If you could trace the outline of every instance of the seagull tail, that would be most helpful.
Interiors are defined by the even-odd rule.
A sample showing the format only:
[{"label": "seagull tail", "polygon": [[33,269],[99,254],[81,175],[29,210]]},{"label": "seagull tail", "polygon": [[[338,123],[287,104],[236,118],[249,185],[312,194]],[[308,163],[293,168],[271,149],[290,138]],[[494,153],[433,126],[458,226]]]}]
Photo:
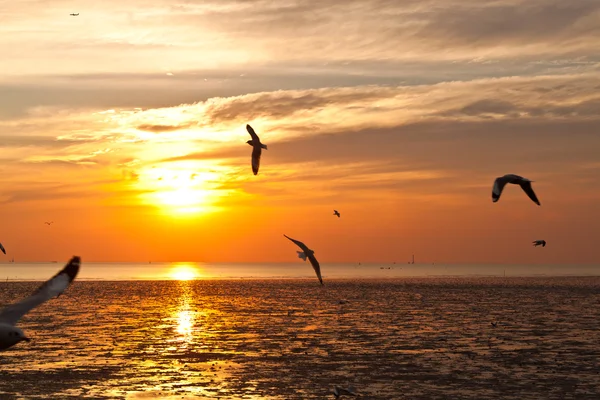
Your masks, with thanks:
[{"label": "seagull tail", "polygon": [[268,149],[267,145],[263,144],[261,144],[261,147],[264,149],[268,150]]}]

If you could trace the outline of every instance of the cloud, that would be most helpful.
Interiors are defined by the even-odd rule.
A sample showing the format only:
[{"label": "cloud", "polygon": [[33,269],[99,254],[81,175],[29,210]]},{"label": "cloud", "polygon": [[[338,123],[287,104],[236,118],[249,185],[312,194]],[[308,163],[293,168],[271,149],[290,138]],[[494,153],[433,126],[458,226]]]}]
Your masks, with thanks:
[{"label": "cloud", "polygon": [[561,43],[568,45],[566,49],[555,49],[556,52],[579,49],[584,46],[590,49],[593,42],[600,37],[600,4],[594,0],[584,0],[576,2],[565,2],[558,0],[535,0],[514,2],[510,1],[488,3],[474,2],[463,2],[459,4],[452,4],[428,13],[427,21],[418,33],[419,36],[436,42],[441,45],[457,45],[480,48],[485,46],[516,45],[531,47],[542,44],[560,47]]},{"label": "cloud", "polygon": [[180,130],[190,127],[190,124],[180,125],[171,125],[149,124],[143,124],[136,127],[140,130],[156,133],[169,132]]}]

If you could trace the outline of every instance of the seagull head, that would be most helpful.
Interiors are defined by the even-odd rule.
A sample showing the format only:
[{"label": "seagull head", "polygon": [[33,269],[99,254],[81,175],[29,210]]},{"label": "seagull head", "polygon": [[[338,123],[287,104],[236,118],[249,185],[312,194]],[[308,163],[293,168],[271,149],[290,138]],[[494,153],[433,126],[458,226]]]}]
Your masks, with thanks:
[{"label": "seagull head", "polygon": [[248,140],[246,143],[252,146],[253,146],[253,141],[252,140]]},{"label": "seagull head", "polygon": [[1,336],[0,340],[6,347],[4,348],[10,347],[19,343],[23,341],[29,342],[31,339],[25,336],[22,330],[16,327],[12,326],[8,329],[1,329],[0,336]]}]

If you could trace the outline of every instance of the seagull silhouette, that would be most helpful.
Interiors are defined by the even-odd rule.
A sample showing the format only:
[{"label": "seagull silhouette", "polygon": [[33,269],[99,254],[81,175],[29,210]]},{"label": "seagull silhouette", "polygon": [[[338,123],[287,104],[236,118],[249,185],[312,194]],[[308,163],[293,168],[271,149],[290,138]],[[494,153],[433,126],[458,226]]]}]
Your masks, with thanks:
[{"label": "seagull silhouette", "polygon": [[297,245],[302,249],[302,252],[297,252],[299,257],[306,261],[307,257],[313,267],[320,282],[323,286],[323,282],[320,270],[320,266],[317,260],[314,255],[314,251],[308,248],[304,243],[297,240],[291,238],[284,234],[284,236]]},{"label": "seagull silhouette", "polygon": [[261,143],[260,139],[251,126],[247,124],[246,128],[252,139],[245,142],[253,147],[252,156],[252,168],[254,175],[257,175],[259,170],[262,151],[263,148],[267,150],[267,145]]},{"label": "seagull silhouette", "polygon": [[51,222],[44,222],[45,224],[49,225],[53,224],[53,221],[49,221]]},{"label": "seagull silhouette", "polygon": [[334,214],[332,215],[336,215],[339,219],[340,217],[340,213],[336,210],[334,210]]},{"label": "seagull silhouette", "polygon": [[536,247],[540,245],[542,245],[542,247],[545,247],[546,243],[546,241],[544,240],[536,240],[532,242],[534,247]]},{"label": "seagull silhouette", "polygon": [[338,387],[336,386],[333,391],[333,393],[336,399],[343,395],[356,396],[355,389],[352,387],[344,388]]},{"label": "seagull silhouette", "polygon": [[535,193],[532,188],[531,184],[533,181],[514,174],[508,174],[501,177],[496,178],[494,182],[492,194],[492,198],[493,202],[499,201],[501,195],[505,185],[508,183],[513,184],[518,184],[522,189],[526,193],[530,199],[538,205],[541,205]]},{"label": "seagull silhouette", "polygon": [[6,251],[3,245],[0,243],[0,249],[5,255],[6,253]]},{"label": "seagull silhouette", "polygon": [[61,271],[44,283],[27,298],[17,303],[8,306],[0,311],[0,351],[11,347],[22,341],[31,341],[25,336],[23,331],[15,326],[18,321],[29,311],[56,296],[57,297],[68,288],[79,272],[80,266],[80,257],[74,256]]}]

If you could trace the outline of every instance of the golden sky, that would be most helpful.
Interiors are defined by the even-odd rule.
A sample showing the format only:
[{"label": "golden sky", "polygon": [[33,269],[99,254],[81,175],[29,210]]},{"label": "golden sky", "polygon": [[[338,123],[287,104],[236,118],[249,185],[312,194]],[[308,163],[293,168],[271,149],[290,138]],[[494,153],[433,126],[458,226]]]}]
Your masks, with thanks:
[{"label": "golden sky", "polygon": [[[0,1],[0,153],[2,220],[0,240],[17,261],[66,260],[74,253],[89,261],[135,261],[278,262],[299,260],[283,233],[307,243],[322,263],[407,261],[414,252],[421,261],[516,263],[590,263],[599,261],[600,217],[600,3],[596,0],[477,0],[245,1],[210,0],[54,1],[22,0],[15,2]],[[518,187],[508,185],[499,203],[491,203],[493,179],[510,172],[530,178],[543,206],[535,206]],[[246,123],[250,123],[266,145],[258,177],[252,175]],[[545,249],[530,246],[538,238],[549,242]],[[342,218],[333,217],[333,208],[341,211]]]}]

